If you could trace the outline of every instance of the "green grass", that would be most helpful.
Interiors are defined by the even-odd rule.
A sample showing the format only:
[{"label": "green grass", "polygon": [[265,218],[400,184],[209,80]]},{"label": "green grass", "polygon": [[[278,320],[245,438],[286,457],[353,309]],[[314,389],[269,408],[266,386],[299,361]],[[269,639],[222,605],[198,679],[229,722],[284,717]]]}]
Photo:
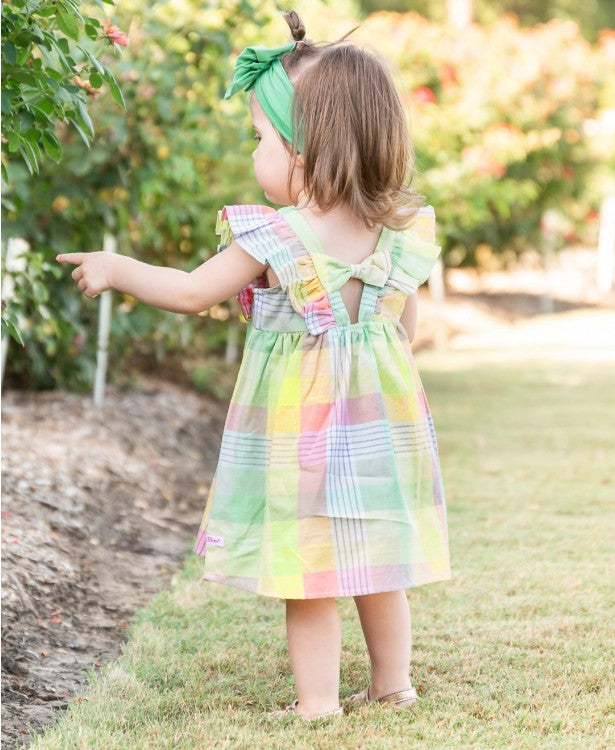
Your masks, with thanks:
[{"label": "green grass", "polygon": [[[365,706],[335,723],[308,726],[291,719],[272,725],[259,723],[259,712],[284,705],[295,696],[286,653],[283,603],[200,581],[202,560],[191,554],[169,591],[160,592],[135,618],[122,656],[93,677],[85,702],[73,703],[60,721],[33,742],[32,749],[97,748],[107,750],[239,748],[268,750],[300,748],[392,750],[491,749],[599,750],[615,746],[609,727],[613,725],[613,612],[608,603],[614,565],[613,499],[615,492],[615,364],[555,362],[470,363],[466,354],[443,352],[418,358],[436,424],[447,489],[453,580],[409,591],[414,633],[412,677],[422,699],[411,712],[395,712],[381,706]],[[352,600],[339,600],[343,616],[342,697],[363,687],[368,679],[368,662]]]}]

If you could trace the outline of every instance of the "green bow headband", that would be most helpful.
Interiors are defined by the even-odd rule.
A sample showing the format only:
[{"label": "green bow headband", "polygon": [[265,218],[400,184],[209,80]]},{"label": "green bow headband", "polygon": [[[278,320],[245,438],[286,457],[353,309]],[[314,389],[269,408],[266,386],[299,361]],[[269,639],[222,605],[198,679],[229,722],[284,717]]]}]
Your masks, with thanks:
[{"label": "green bow headband", "polygon": [[[240,54],[235,65],[233,81],[225,93],[224,99],[228,99],[240,90],[248,91],[255,87],[256,97],[265,114],[276,129],[289,143],[293,142],[293,123],[292,100],[294,89],[280,60],[283,55],[297,47],[297,41],[271,49],[260,45],[246,47]],[[303,149],[300,140],[297,144],[299,150]]]}]

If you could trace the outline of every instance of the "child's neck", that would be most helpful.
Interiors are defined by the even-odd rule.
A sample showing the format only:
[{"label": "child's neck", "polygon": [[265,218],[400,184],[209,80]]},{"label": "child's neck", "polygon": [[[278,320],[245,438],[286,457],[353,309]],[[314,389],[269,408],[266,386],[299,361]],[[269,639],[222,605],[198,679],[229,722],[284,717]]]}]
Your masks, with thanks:
[{"label": "child's neck", "polygon": [[352,242],[365,242],[369,244],[372,239],[376,242],[382,229],[381,225],[377,225],[371,229],[344,204],[338,206],[326,212],[321,211],[317,206],[308,203],[300,198],[296,207],[320,237],[321,241],[343,237]]}]

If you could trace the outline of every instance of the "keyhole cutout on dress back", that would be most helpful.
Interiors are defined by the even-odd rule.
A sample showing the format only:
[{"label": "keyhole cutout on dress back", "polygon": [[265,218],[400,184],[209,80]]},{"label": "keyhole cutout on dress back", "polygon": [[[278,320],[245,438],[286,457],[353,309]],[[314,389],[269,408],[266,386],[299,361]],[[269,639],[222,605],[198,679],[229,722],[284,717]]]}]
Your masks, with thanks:
[{"label": "keyhole cutout on dress back", "polygon": [[[333,241],[336,252],[330,255],[325,248],[326,241],[320,238],[315,229],[295,207],[283,210],[297,237],[303,237],[302,242],[307,243],[308,250],[312,256],[324,255],[339,263],[349,266],[356,265],[360,266],[369,258],[375,254],[385,235],[385,228],[381,227],[371,238],[363,236],[343,242]],[[358,323],[362,305],[365,284],[362,278],[352,275],[332,293],[338,294],[343,305],[350,325]],[[353,256],[359,246],[364,247],[370,251],[360,259],[339,257],[347,254]],[[273,280],[268,273],[267,278],[270,286]],[[324,276],[321,280],[325,285]]]},{"label": "keyhole cutout on dress back", "polygon": [[[364,283],[359,279],[351,276],[340,289],[340,294],[351,323],[357,323],[358,319]],[[279,279],[271,267],[267,267],[265,274],[268,289],[280,284]]]},{"label": "keyhole cutout on dress back", "polygon": [[348,315],[351,324],[358,322],[359,313],[364,283],[360,278],[350,277],[343,285],[340,289],[340,294]]}]

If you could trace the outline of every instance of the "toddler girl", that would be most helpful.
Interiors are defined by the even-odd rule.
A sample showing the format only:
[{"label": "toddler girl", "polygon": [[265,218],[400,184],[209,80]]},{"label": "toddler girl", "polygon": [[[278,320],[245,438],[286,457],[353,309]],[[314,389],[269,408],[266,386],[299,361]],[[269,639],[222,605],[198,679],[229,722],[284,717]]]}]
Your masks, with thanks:
[{"label": "toddler girl", "polygon": [[335,598],[354,596],[371,661],[371,683],[349,699],[354,704],[380,700],[394,707],[409,707],[418,699],[410,681],[411,623],[405,588],[450,578],[446,515],[435,433],[410,346],[415,330],[417,288],[427,277],[437,257],[432,208],[420,208],[420,198],[407,187],[412,155],[403,109],[389,73],[378,58],[344,41],[318,45],[307,41],[301,19],[293,12],[286,15],[294,42],[277,48],[248,47],[240,54],[228,96],[251,89],[250,106],[257,146],[253,154],[255,178],[269,201],[283,207],[278,210],[262,205],[228,205],[218,214],[219,252],[191,273],[144,264],[128,257],[97,252],[59,255],[58,261],[76,264],[71,275],[89,298],[111,287],[157,307],[182,313],[198,313],[237,294],[248,325],[242,361],[224,428],[219,458],[194,550],[206,560],[203,578],[285,600],[288,644],[297,697],[283,712],[307,718],[339,715],[340,622]]}]

